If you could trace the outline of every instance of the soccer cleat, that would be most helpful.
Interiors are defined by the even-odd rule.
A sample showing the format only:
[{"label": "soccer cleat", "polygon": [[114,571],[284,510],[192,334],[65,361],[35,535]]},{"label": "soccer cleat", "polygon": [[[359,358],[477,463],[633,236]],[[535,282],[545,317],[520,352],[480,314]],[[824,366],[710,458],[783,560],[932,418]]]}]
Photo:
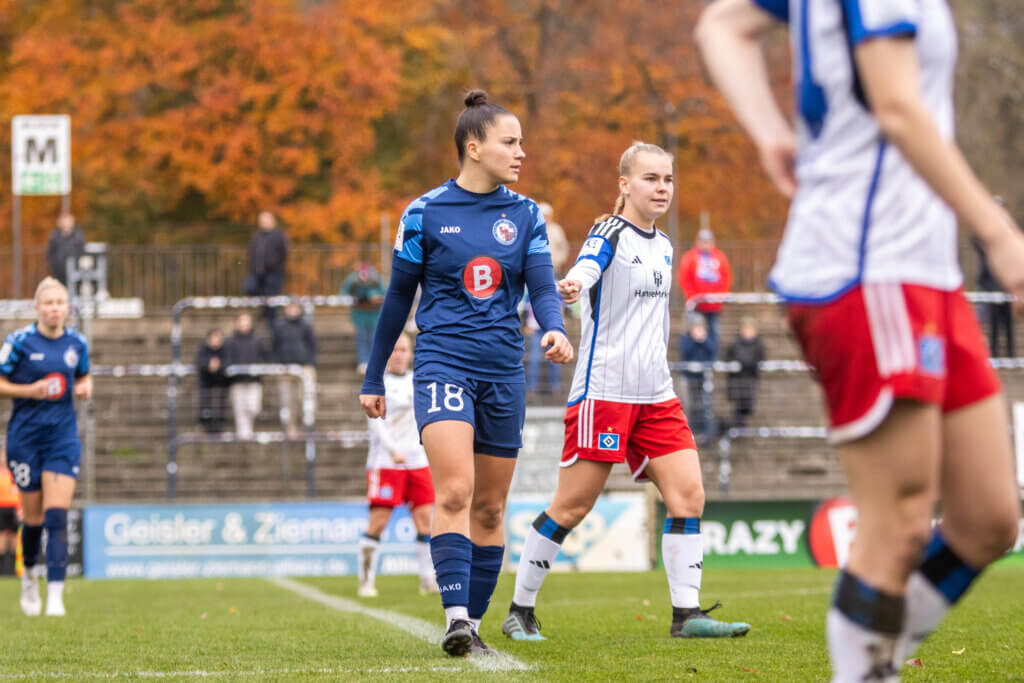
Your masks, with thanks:
[{"label": "soccer cleat", "polygon": [[378,597],[379,594],[374,585],[367,583],[363,583],[358,586],[357,591],[357,597],[370,598]]},{"label": "soccer cleat", "polygon": [[720,607],[722,603],[716,602],[711,608],[704,610],[698,608],[673,608],[673,619],[670,629],[671,637],[692,638],[709,638],[738,637],[745,636],[750,629],[750,625],[743,622],[722,622],[709,617],[708,613]]},{"label": "soccer cleat", "polygon": [[435,580],[432,577],[428,579],[421,579],[419,589],[419,594],[422,596],[431,595],[440,593],[440,589]]},{"label": "soccer cleat", "polygon": [[58,595],[48,595],[45,613],[46,616],[65,616],[66,613],[62,597]]},{"label": "soccer cleat", "polygon": [[474,634],[474,630],[472,625],[469,621],[462,619],[453,620],[441,642],[441,646],[444,651],[451,656],[456,657],[462,657],[466,656],[471,652],[474,642],[473,638]]},{"label": "soccer cleat", "polygon": [[495,652],[483,642],[476,630],[473,630],[472,635],[471,655],[490,655]]},{"label": "soccer cleat", "polygon": [[42,603],[39,592],[39,582],[34,568],[26,568],[21,579],[21,590],[20,605],[25,615],[30,616],[40,616],[42,609]]},{"label": "soccer cleat", "polygon": [[503,634],[515,641],[542,641],[547,639],[540,632],[540,624],[535,615],[533,607],[520,607],[513,602],[510,606],[509,614],[503,622],[501,629]]}]

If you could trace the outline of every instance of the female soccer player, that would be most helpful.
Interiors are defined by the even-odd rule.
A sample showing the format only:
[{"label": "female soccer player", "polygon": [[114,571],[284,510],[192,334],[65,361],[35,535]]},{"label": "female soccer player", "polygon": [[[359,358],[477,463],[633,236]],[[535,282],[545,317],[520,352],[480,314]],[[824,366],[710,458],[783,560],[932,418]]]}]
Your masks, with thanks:
[{"label": "female soccer player", "polygon": [[718,622],[699,607],[702,559],[700,519],[705,501],[700,465],[693,436],[674,390],[666,356],[669,327],[668,297],[672,283],[672,244],[655,226],[655,221],[667,211],[673,195],[673,159],[658,146],[636,142],[623,153],[619,166],[619,196],[612,216],[594,225],[574,265],[558,286],[566,303],[573,304],[582,294],[580,358],[569,395],[561,469],[554,499],[548,509],[538,516],[527,536],[517,572],[513,601],[501,631],[514,640],[543,640],[534,613],[537,594],[566,536],[591,511],[615,462],[627,462],[635,480],[650,479],[660,490],[667,510],[662,546],[673,611],[671,637],[725,637],[746,635],[749,624]]},{"label": "female soccer player", "polygon": [[0,396],[13,397],[13,411],[8,425],[6,445],[8,466],[22,494],[23,527],[22,542],[24,566],[20,603],[25,615],[38,616],[42,608],[36,570],[43,529],[47,531],[46,561],[47,567],[47,593],[46,616],[63,616],[65,612],[62,595],[68,557],[67,540],[67,518],[79,469],[81,449],[73,398],[88,399],[92,392],[87,345],[84,336],[65,325],[69,310],[68,293],[64,285],[51,276],[40,281],[35,293],[36,322],[8,335],[0,351]]},{"label": "female soccer player", "polygon": [[[849,0],[808,3],[779,0],[718,0],[703,13],[696,36],[712,77],[755,142],[768,175],[793,204],[771,279],[773,286],[789,303],[789,320],[808,362],[817,368],[831,422],[831,430],[860,518],[848,565],[840,575],[827,620],[827,636],[836,681],[897,680],[899,667],[988,564],[1003,554],[1016,538],[1020,504],[1013,477],[1005,407],[977,320],[963,296],[956,249],[958,218],[981,240],[998,279],[1016,296],[1024,295],[1024,237],[973,174],[953,142],[953,84],[956,44],[954,21],[945,0]],[[758,40],[775,19],[790,23],[797,95],[796,135],[774,102]],[[941,501],[943,522],[933,531],[930,524],[937,499]]]},{"label": "female soccer player", "polygon": [[421,594],[438,593],[429,551],[429,530],[434,497],[434,489],[425,452],[420,442],[413,409],[414,384],[410,366],[412,358],[412,345],[407,334],[401,333],[388,360],[383,378],[389,400],[389,410],[385,419],[368,419],[370,439],[367,467],[367,494],[369,505],[368,526],[359,543],[359,583],[357,594],[362,597],[376,597],[375,578],[381,537],[395,507],[407,503],[417,534],[416,548],[419,568]]},{"label": "female soccer player", "polygon": [[416,420],[428,458],[436,492],[430,549],[448,625],[441,647],[453,657],[487,650],[476,632],[496,584],[503,557],[503,514],[521,437],[525,411],[522,339],[516,305],[528,285],[549,361],[564,362],[572,360],[572,348],[565,336],[543,218],[536,203],[504,186],[518,180],[524,154],[519,120],[505,108],[487,102],[486,92],[470,91],[454,132],[461,173],[412,202],[402,216],[396,240],[392,276],[376,332],[360,401],[369,418],[386,415],[385,388],[381,378],[386,359],[405,323],[417,285],[422,289],[415,321],[421,331],[417,337],[414,370]]}]

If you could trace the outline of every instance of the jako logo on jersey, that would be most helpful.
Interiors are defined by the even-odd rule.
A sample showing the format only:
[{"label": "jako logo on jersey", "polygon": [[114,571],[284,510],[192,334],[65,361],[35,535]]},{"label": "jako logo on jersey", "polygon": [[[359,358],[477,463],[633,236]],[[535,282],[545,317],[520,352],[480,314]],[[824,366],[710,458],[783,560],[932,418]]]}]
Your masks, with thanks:
[{"label": "jako logo on jersey", "polygon": [[485,256],[478,256],[471,260],[466,266],[463,273],[463,279],[466,289],[471,296],[478,299],[488,299],[495,293],[502,281],[502,270],[500,265],[495,259]]},{"label": "jako logo on jersey", "polygon": [[611,450],[615,451],[619,450],[619,443],[620,435],[617,433],[601,433],[598,439],[598,450]]},{"label": "jako logo on jersey", "polygon": [[503,245],[511,245],[516,239],[518,230],[515,224],[504,216],[493,224],[492,229],[492,233],[497,242]]},{"label": "jako logo on jersey", "polygon": [[63,356],[63,359],[67,366],[72,368],[76,366],[78,362],[78,356],[72,347],[68,347],[68,348]]},{"label": "jako logo on jersey", "polygon": [[51,373],[45,376],[46,384],[46,400],[58,400],[63,396],[66,390],[66,380],[63,374],[57,373]]},{"label": "jako logo on jersey", "polygon": [[440,234],[458,234],[462,231],[460,226],[442,226],[440,229]]},{"label": "jako logo on jersey", "polygon": [[928,374],[941,377],[946,375],[944,344],[943,339],[936,335],[929,335],[927,334],[920,337],[918,341],[918,360],[921,371]]},{"label": "jako logo on jersey", "polygon": [[29,361],[41,361],[45,359],[45,354],[38,352],[34,352],[30,354]]}]

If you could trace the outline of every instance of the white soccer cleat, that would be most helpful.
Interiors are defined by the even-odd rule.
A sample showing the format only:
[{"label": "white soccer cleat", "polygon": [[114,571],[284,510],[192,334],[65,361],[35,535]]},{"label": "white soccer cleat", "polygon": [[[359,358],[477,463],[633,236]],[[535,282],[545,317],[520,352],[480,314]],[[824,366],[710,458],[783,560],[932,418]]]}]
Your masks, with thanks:
[{"label": "white soccer cleat", "polygon": [[30,616],[39,616],[42,610],[42,603],[39,592],[39,582],[38,577],[33,569],[26,568],[21,580],[21,587],[20,606],[25,615]]},{"label": "white soccer cleat", "polygon": [[62,597],[55,595],[49,595],[47,601],[45,613],[46,616],[65,616],[66,613]]},{"label": "white soccer cleat", "polygon": [[360,584],[357,590],[357,596],[367,598],[371,598],[378,597],[379,594],[376,588],[372,584],[364,583],[365,584]]}]

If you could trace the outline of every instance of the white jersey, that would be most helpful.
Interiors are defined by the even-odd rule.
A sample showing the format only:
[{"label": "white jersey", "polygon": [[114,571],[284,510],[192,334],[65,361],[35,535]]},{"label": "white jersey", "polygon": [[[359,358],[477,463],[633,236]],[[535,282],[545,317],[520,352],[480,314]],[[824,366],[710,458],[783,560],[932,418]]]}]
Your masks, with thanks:
[{"label": "white jersey", "polygon": [[[413,399],[414,394],[413,375],[411,371],[401,376],[385,372],[383,376],[387,410],[385,419],[378,418],[368,419],[368,424],[370,436],[367,469],[417,469],[429,466],[426,455],[420,442],[418,429],[415,418]],[[405,455],[405,463],[395,464],[392,454],[397,452]]]},{"label": "white jersey", "polygon": [[585,399],[630,403],[655,403],[676,398],[667,359],[670,317],[668,303],[672,280],[672,245],[666,235],[655,229],[643,230],[619,216],[614,216],[592,227],[575,264],[565,278],[582,282],[581,303],[581,337],[577,362],[569,397],[569,406]]},{"label": "white jersey", "polygon": [[924,101],[944,138],[952,140],[954,131],[953,86],[957,34],[946,0],[754,0],[759,5],[790,24],[794,80],[796,84],[799,146],[796,173],[799,187],[790,209],[787,227],[769,280],[774,290],[789,300],[828,301],[857,283],[906,282],[946,290],[957,289],[962,281],[956,250],[956,219],[954,213],[920,178],[895,146],[886,140],[864,97],[862,85],[854,68],[853,47],[870,38],[882,36],[912,36],[919,61],[919,82]]}]

